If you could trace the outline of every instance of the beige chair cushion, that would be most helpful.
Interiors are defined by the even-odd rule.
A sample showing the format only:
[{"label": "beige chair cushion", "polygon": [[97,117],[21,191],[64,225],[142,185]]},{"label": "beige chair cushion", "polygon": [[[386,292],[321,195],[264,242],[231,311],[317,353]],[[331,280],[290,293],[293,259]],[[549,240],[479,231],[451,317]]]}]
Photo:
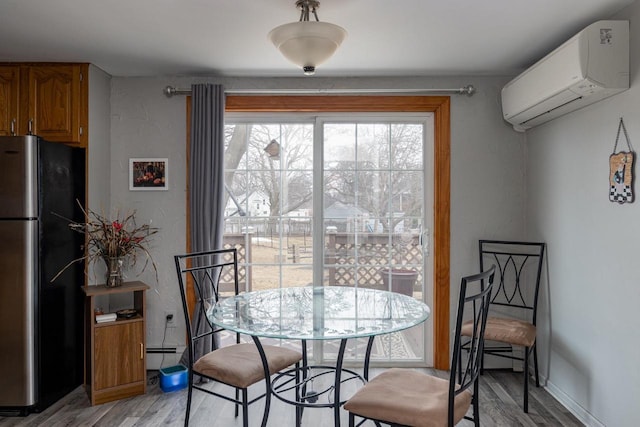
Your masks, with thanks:
[{"label": "beige chair cushion", "polygon": [[[264,379],[264,369],[259,353],[255,344],[237,344],[220,348],[205,355],[196,361],[193,366],[194,372],[202,374],[235,387],[245,388]],[[278,372],[296,363],[301,360],[301,353],[296,351],[276,346],[264,345],[264,349],[268,362],[270,375]]]},{"label": "beige chair cushion", "polygon": [[[394,368],[384,372],[372,380],[362,388],[344,405],[345,409],[358,415],[368,418],[416,427],[424,427],[447,426],[448,410],[448,395],[449,381],[411,370]],[[470,407],[472,394],[466,389],[455,398],[454,409],[454,422],[456,423],[462,419]]]},{"label": "beige chair cushion", "polygon": [[[489,317],[486,324],[485,335],[486,340],[502,342],[526,347],[530,347],[535,343],[536,335],[536,327],[529,323],[524,321],[512,319]],[[464,323],[461,330],[461,335],[466,336],[471,336],[472,330],[472,321]]]}]

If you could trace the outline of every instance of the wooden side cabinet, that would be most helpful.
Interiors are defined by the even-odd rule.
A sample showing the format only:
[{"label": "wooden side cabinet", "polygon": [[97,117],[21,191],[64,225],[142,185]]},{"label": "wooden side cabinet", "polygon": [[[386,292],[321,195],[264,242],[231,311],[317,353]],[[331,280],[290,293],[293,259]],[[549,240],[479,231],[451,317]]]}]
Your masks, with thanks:
[{"label": "wooden side cabinet", "polygon": [[[86,295],[85,312],[85,387],[92,405],[96,405],[145,393],[146,389],[145,302],[145,292],[150,286],[138,281],[123,283],[121,287],[109,288],[104,285],[82,287]],[[96,323],[95,315],[96,297],[123,293],[132,293],[132,307],[138,312],[134,317],[102,323]]]}]

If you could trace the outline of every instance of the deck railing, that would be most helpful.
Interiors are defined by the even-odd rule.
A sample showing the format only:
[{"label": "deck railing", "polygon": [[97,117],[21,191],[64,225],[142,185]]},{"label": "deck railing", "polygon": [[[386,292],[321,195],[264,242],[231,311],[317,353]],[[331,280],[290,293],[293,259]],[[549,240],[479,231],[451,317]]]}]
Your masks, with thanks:
[{"label": "deck railing", "polygon": [[354,285],[357,277],[358,286],[382,288],[384,283],[383,270],[388,268],[414,270],[418,273],[416,283],[422,283],[422,253],[417,236],[412,236],[408,242],[399,243],[399,239],[391,239],[388,234],[378,233],[355,234],[335,232],[325,234],[325,264],[328,270],[327,279],[329,285]]},{"label": "deck railing", "polygon": [[[415,284],[419,287],[422,282],[422,271],[423,255],[418,236],[413,236],[401,242],[399,237],[392,238],[386,233],[368,233],[358,234],[342,232],[330,232],[325,235],[325,252],[326,284],[334,286],[352,286],[356,283],[362,287],[383,288],[385,284],[384,269],[414,270],[417,274]],[[245,233],[228,233],[224,235],[224,248],[236,248],[238,252],[240,290],[252,290],[252,260],[251,239],[253,232]],[[303,247],[294,244],[287,248],[286,263],[309,263],[311,245],[309,244]],[[223,274],[223,283],[231,283],[232,276]]]}]

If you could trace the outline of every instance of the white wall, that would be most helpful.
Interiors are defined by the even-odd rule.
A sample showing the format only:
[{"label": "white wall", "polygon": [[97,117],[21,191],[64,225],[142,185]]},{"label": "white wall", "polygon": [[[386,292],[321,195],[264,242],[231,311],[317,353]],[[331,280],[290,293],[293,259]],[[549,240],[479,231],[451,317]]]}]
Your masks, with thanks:
[{"label": "white wall", "polygon": [[89,65],[89,115],[88,120],[90,145],[88,151],[88,166],[91,173],[88,180],[88,188],[89,208],[98,212],[109,208],[110,194],[110,172],[108,167],[110,159],[110,96],[111,90],[110,83],[111,77],[96,66]]},{"label": "white wall", "polygon": [[[608,200],[608,158],[613,149],[619,118],[623,117],[633,145],[640,146],[640,124],[637,119],[640,108],[640,87],[638,83],[640,35],[636,30],[640,17],[640,2],[622,11],[616,18],[631,20],[631,89],[623,93],[533,129],[526,134],[527,205],[529,238],[546,241],[548,245],[548,286],[542,295],[539,330],[542,335],[542,370],[548,377],[548,388],[589,425],[624,426],[640,426],[640,414],[637,408],[640,401],[640,331],[637,314],[640,303],[640,274],[635,270],[640,264],[640,200],[632,204],[619,205]],[[623,138],[618,145],[618,149],[627,147]]]},{"label": "white wall", "polygon": [[[158,346],[162,343],[165,311],[178,314],[178,328],[169,331],[167,343],[184,343],[180,300],[172,256],[185,251],[185,187],[186,183],[185,156],[185,97],[166,98],[161,91],[168,85],[189,89],[191,82],[223,83],[227,89],[308,88],[450,88],[473,84],[478,90],[474,96],[451,96],[451,253],[452,313],[454,317],[460,277],[477,271],[477,239],[482,238],[523,238],[525,230],[523,216],[524,202],[523,189],[524,135],[515,133],[502,121],[498,93],[509,77],[464,77],[443,78],[345,78],[339,79],[305,78],[291,79],[261,78],[112,78],[111,173],[112,208],[137,209],[139,220],[153,220],[153,224],[161,228],[153,249],[153,256],[158,265],[160,277],[156,292],[147,293],[149,319],[147,330],[147,346]],[[127,167],[129,157],[169,157],[169,190],[165,192],[131,192],[127,185]],[[141,277],[148,283],[155,283],[149,272]]]}]

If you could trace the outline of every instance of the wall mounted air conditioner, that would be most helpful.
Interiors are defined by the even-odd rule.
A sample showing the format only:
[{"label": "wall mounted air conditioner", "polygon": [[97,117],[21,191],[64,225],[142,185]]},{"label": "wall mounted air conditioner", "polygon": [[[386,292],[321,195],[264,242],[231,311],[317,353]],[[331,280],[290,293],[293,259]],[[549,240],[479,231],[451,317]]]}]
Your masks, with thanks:
[{"label": "wall mounted air conditioner", "polygon": [[513,125],[514,129],[520,132],[623,91],[629,88],[629,21],[620,21],[604,20],[590,25],[507,84],[502,90],[502,106],[504,119]]}]

